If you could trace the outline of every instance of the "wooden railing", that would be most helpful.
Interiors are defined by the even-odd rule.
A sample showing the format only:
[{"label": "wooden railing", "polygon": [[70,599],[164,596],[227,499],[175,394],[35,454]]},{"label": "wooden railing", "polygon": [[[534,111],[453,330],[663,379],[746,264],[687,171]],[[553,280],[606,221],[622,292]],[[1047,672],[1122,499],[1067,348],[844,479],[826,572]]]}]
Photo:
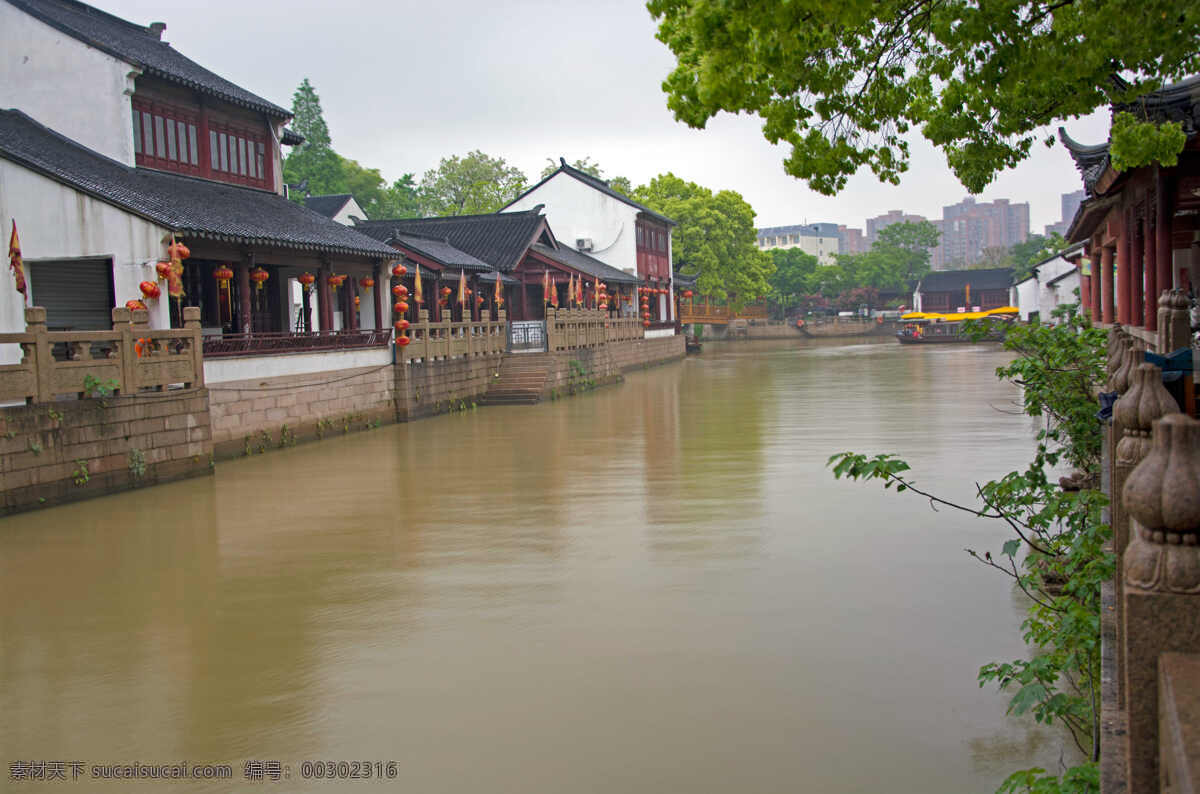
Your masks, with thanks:
[{"label": "wooden railing", "polygon": [[0,344],[19,344],[22,352],[21,362],[0,366],[0,401],[52,402],[61,395],[84,396],[86,379],[126,396],[144,390],[160,390],[176,384],[189,388],[203,386],[203,365],[200,340],[199,308],[184,308],[185,327],[181,329],[150,330],[147,310],[112,309],[113,330],[53,332],[46,329],[46,310],[41,307],[25,308],[26,332],[0,334]]},{"label": "wooden railing", "polygon": [[727,324],[731,318],[729,306],[725,305],[711,305],[707,299],[682,299],[680,303],[680,323],[685,324]]},{"label": "wooden railing", "polygon": [[505,352],[508,343],[506,311],[500,310],[496,321],[489,320],[458,322],[429,322],[427,309],[421,309],[417,323],[412,324],[406,332],[411,342],[406,346],[398,347],[397,359],[406,362],[416,359],[427,361],[463,356],[468,357],[500,354]]},{"label": "wooden railing", "polygon": [[234,333],[203,337],[203,354],[208,358],[261,355],[301,352],[324,352],[369,347],[383,347],[391,341],[393,330],[389,327],[384,329],[345,329],[333,331],[299,332],[257,332],[249,334]]},{"label": "wooden railing", "polygon": [[585,309],[569,309],[563,310],[547,309],[546,324],[547,347],[550,352],[600,346],[607,343],[642,339],[644,335],[642,321],[636,318],[614,318],[607,312]]}]

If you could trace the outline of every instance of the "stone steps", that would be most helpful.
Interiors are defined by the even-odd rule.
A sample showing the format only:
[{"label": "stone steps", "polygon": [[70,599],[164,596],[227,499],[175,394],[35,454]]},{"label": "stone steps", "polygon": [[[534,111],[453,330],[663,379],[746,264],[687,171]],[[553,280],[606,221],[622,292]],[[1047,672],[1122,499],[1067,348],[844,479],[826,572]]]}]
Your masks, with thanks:
[{"label": "stone steps", "polygon": [[553,360],[549,355],[529,354],[520,355],[506,355],[501,364],[498,378],[494,379],[481,401],[484,405],[526,405],[539,403]]}]

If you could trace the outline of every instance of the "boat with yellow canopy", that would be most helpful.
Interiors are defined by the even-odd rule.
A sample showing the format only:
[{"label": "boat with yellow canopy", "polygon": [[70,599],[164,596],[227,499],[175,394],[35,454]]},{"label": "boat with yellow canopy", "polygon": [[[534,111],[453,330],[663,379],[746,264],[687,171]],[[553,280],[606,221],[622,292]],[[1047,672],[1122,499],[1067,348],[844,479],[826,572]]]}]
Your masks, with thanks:
[{"label": "boat with yellow canopy", "polygon": [[945,313],[923,312],[910,312],[902,315],[900,319],[904,324],[897,334],[898,341],[903,344],[969,343],[977,340],[961,335],[963,320],[994,320],[998,322],[982,341],[995,341],[1003,338],[1006,325],[1016,319],[1019,315],[1018,307],[1006,306],[984,311]]}]

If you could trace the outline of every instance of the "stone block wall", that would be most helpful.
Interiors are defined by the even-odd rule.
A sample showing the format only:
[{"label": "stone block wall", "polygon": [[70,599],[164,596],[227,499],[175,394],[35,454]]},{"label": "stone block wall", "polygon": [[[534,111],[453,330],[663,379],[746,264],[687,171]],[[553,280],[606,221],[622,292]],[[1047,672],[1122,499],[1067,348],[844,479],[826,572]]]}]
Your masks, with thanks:
[{"label": "stone block wall", "polygon": [[571,366],[571,361],[577,361],[590,380],[597,386],[613,382],[625,372],[680,359],[685,356],[686,337],[676,336],[611,343],[598,347],[556,352],[554,364],[548,373],[546,389],[558,394],[568,391],[578,377]]},{"label": "stone block wall", "polygon": [[393,365],[383,366],[363,367],[232,381],[210,384],[210,405],[214,454],[221,459],[288,446],[299,442],[396,421],[393,393]]},{"label": "stone block wall", "polygon": [[483,396],[500,367],[503,355],[486,355],[396,365],[394,375],[395,414],[398,421],[407,421],[450,411],[462,404],[469,405]]},{"label": "stone block wall", "polygon": [[212,446],[208,392],[201,388],[82,400],[59,401],[0,409],[0,515],[51,505],[212,472]]}]

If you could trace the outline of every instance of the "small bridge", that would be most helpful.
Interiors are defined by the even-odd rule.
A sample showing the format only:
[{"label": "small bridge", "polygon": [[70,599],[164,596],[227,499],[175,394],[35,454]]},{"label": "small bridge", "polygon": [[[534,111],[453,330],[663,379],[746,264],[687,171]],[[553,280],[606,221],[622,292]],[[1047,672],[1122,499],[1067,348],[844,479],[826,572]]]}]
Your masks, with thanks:
[{"label": "small bridge", "polygon": [[766,302],[761,301],[746,305],[734,314],[728,305],[711,302],[705,297],[695,299],[679,299],[679,319],[681,324],[694,324],[727,325],[733,320],[764,320],[768,319]]}]

